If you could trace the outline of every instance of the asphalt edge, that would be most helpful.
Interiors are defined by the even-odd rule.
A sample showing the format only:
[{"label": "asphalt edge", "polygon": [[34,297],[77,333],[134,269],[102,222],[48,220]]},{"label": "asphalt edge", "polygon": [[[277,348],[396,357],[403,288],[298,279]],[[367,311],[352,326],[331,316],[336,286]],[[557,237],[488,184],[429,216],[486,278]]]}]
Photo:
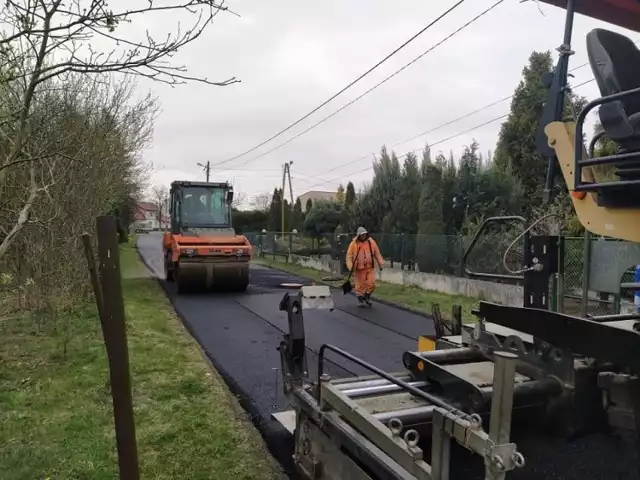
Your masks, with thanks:
[{"label": "asphalt edge", "polygon": [[[175,307],[172,297],[163,283],[138,249],[137,238],[134,247],[138,257],[156,282],[164,292],[175,314],[198,347],[203,358],[209,365],[223,380],[230,392],[238,401],[251,423],[259,432],[269,452],[280,465],[285,475],[292,480],[296,480],[295,466],[293,461],[292,450],[276,440],[275,436],[270,429],[265,428],[267,422],[262,422],[262,416],[249,396],[245,394],[239,385],[215,360],[202,346],[196,337],[194,331],[181,313]],[[279,426],[282,434],[290,435],[283,426]]]},{"label": "asphalt edge", "polygon": [[[433,316],[413,308],[384,299],[378,298],[375,294],[371,295],[376,302],[391,307],[426,318],[426,319],[433,320]],[[339,288],[325,281],[312,279],[303,275],[293,274],[294,275],[308,280],[314,282],[329,286],[331,289],[340,290]],[[265,266],[285,273],[292,274],[292,273],[282,268],[275,266],[262,264]],[[350,292],[349,295],[355,296],[354,292]],[[316,270],[319,272],[324,272],[320,270]]]}]

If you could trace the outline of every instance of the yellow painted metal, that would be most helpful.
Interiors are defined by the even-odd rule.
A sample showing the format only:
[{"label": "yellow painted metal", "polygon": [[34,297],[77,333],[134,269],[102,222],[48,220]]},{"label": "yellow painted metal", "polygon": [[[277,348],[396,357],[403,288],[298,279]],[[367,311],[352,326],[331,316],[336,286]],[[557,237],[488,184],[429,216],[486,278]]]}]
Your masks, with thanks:
[{"label": "yellow painted metal", "polygon": [[435,337],[429,336],[419,336],[418,341],[418,352],[432,351],[436,349],[436,342]]},{"label": "yellow painted metal", "polygon": [[[598,206],[595,197],[595,193],[588,193],[580,199],[572,195],[572,201],[579,220],[585,229],[595,234],[611,237],[632,242],[640,242],[640,209],[628,208],[619,208],[611,209]],[[574,151],[575,123],[553,122],[546,126],[545,132],[549,140],[549,144],[555,151],[566,183],[570,191],[574,183],[575,174],[574,169]],[[594,177],[592,168],[586,167],[583,170],[583,181],[592,181]],[[586,152],[583,148],[583,158],[586,158]]]}]

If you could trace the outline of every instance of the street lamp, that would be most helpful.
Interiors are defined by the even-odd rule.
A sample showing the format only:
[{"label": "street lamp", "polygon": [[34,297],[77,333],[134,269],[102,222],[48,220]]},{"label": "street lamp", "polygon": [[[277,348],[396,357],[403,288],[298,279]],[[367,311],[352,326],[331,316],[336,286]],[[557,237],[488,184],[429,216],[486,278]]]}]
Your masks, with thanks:
[{"label": "street lamp", "polygon": [[197,163],[197,165],[202,167],[206,172],[206,182],[209,183],[210,173],[210,163],[211,162],[207,161],[206,165],[205,165],[201,163]]}]

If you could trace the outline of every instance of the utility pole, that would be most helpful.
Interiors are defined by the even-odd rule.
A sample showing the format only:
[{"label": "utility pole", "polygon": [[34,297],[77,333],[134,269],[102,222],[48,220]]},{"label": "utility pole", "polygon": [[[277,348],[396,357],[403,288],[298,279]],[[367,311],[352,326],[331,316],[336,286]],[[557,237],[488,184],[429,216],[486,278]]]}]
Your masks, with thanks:
[{"label": "utility pole", "polygon": [[283,164],[282,188],[281,193],[281,230],[282,238],[284,241],[285,227],[285,191],[286,181],[288,177],[288,179],[291,201],[290,208],[294,207],[293,206],[293,197],[292,184],[290,172],[290,166],[294,161],[290,161]]},{"label": "utility pole", "polygon": [[198,163],[199,166],[203,167],[206,173],[206,182],[209,183],[210,175],[210,161],[207,161],[205,166],[204,164]]}]

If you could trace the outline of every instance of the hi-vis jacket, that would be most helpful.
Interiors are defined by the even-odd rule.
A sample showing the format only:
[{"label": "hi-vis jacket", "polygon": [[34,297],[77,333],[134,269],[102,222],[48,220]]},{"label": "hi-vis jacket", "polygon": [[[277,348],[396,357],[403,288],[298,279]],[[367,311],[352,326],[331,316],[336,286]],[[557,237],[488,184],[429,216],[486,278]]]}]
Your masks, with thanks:
[{"label": "hi-vis jacket", "polygon": [[353,239],[348,248],[346,256],[346,264],[348,269],[352,270],[355,261],[355,271],[375,268],[375,261],[381,267],[384,263],[377,244],[374,239],[369,238],[363,242],[358,242],[357,237]]}]

